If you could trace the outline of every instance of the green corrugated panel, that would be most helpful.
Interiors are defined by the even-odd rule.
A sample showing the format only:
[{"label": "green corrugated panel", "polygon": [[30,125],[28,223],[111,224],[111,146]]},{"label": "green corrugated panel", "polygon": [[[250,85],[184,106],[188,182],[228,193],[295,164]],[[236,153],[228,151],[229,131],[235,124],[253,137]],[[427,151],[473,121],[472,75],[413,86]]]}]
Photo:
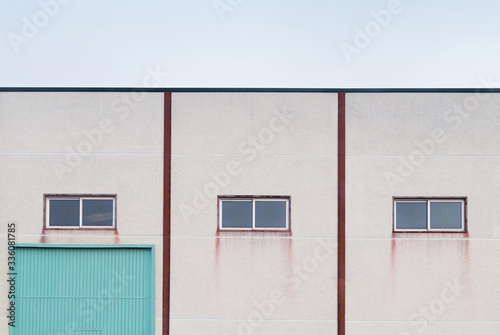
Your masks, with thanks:
[{"label": "green corrugated panel", "polygon": [[17,248],[17,264],[16,327],[11,329],[11,334],[22,335],[140,335],[153,334],[154,322],[153,292],[154,288],[153,251],[151,247],[139,248],[97,247],[93,246],[69,247],[26,247]]}]

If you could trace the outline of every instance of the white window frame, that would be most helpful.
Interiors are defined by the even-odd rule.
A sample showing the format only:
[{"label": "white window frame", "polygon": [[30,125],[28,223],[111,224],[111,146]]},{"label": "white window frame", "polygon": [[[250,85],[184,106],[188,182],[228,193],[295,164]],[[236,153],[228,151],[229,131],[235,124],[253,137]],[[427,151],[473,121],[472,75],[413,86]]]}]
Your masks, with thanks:
[{"label": "white window frame", "polygon": [[[45,197],[45,206],[46,210],[45,217],[45,227],[48,229],[112,229],[116,229],[116,196],[90,196],[66,195],[68,196],[60,195],[49,195]],[[83,200],[113,200],[112,220],[113,226],[83,226]],[[79,200],[79,226],[50,226],[50,200]]]},{"label": "white window frame", "polygon": [[[393,202],[393,220],[394,224],[393,228],[394,232],[466,232],[466,220],[465,213],[466,199],[464,198],[420,198],[416,199],[408,198],[396,198]],[[430,212],[431,203],[435,203],[438,202],[454,202],[461,203],[461,229],[445,229],[441,228],[437,229],[432,229],[431,226],[431,210]],[[427,203],[427,229],[397,229],[397,203]]]},{"label": "white window frame", "polygon": [[[219,220],[218,224],[219,230],[233,230],[252,231],[256,230],[277,231],[288,231],[290,228],[290,221],[289,217],[290,205],[290,197],[219,197],[219,212],[218,214]],[[286,217],[285,215],[286,224],[285,228],[265,227],[256,227],[255,222],[255,214],[256,202],[260,201],[278,201],[286,203]],[[222,227],[222,203],[230,201],[238,202],[245,201],[252,201],[252,228]]]}]

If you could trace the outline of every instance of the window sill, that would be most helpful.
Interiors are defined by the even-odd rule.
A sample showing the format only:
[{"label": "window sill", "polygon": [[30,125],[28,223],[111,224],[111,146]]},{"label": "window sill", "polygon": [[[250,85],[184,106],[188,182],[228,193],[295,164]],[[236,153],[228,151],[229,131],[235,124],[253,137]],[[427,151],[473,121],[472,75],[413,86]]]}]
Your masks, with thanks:
[{"label": "window sill", "polygon": [[469,232],[449,232],[443,231],[439,232],[435,231],[420,231],[416,232],[392,232],[392,238],[417,238],[415,237],[422,238],[469,238]]},{"label": "window sill", "polygon": [[105,234],[113,235],[117,235],[118,231],[116,227],[108,228],[55,228],[53,227],[49,228],[43,227],[42,234],[50,235],[52,234],[65,235],[78,234],[85,235],[100,234],[107,235]]},{"label": "window sill", "polygon": [[216,237],[288,237],[292,236],[291,230],[275,231],[277,230],[216,230]]}]

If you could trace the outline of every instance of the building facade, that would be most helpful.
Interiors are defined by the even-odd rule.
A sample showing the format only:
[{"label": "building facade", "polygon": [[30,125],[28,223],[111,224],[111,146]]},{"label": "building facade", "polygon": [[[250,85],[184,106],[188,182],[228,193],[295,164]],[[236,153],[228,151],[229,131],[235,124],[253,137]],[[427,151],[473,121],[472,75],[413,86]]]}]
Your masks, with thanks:
[{"label": "building facade", "polygon": [[263,92],[213,91],[199,92],[109,91],[29,91],[0,92],[0,167],[4,173],[0,193],[1,238],[6,246],[0,257],[6,268],[0,286],[0,306],[7,314],[0,316],[0,333],[11,334],[339,334],[497,334],[500,330],[500,266],[500,216],[497,209],[496,182],[500,180],[500,139],[498,134],[500,94],[487,92],[357,92],[317,91]]}]

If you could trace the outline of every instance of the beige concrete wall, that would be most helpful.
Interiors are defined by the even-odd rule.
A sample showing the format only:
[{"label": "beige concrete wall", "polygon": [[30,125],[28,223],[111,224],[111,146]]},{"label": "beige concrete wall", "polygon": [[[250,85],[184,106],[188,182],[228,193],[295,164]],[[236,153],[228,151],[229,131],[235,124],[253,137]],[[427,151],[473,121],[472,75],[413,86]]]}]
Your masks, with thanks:
[{"label": "beige concrete wall", "polygon": [[[25,92],[21,93],[0,93],[0,169],[2,176],[0,191],[0,216],[2,220],[0,234],[0,244],[6,247],[7,222],[17,222],[17,243],[86,244],[155,244],[155,334],[161,334],[162,300],[163,182],[163,93],[151,93],[141,96],[130,93],[41,93]],[[43,197],[45,193],[117,194],[117,221],[118,233],[90,231],[51,231],[42,236],[43,220]],[[0,317],[0,334],[8,334],[5,312]],[[0,277],[0,292],[7,292],[5,270]],[[8,301],[5,293],[0,298],[0,308],[5,311]],[[0,254],[0,264],[6,264],[6,248]]]},{"label": "beige concrete wall", "polygon": [[[336,334],[337,210],[337,98],[336,94],[276,93],[174,93],[172,97],[172,179],[171,334]],[[217,195],[291,195],[291,234],[282,233],[232,232],[217,233]],[[214,182],[215,175],[222,177],[218,184]]]},{"label": "beige concrete wall", "polygon": [[[500,131],[499,94],[375,93],[346,94],[346,277],[346,306],[347,334],[498,334],[500,327],[500,287],[498,280],[500,273],[500,220],[498,183],[500,179]],[[466,196],[468,200],[468,222],[469,234],[392,235],[392,200],[393,196]]]},{"label": "beige concrete wall", "polygon": [[[172,175],[171,334],[332,334],[336,333],[337,264],[337,94],[301,93],[173,93],[172,114]],[[346,304],[347,334],[497,334],[499,329],[500,225],[500,196],[496,186],[500,179],[500,94],[376,93],[346,94],[346,276]],[[137,102],[131,93],[0,93],[0,170],[3,176],[0,191],[0,217],[3,221],[0,242],[6,246],[6,223],[17,222],[17,243],[154,244],[156,248],[155,334],[161,331],[163,155],[163,93],[149,93]],[[119,235],[90,232],[52,232],[42,237],[43,193],[117,193]],[[467,196],[469,234],[392,235],[392,198],[396,196]],[[232,232],[217,233],[217,195],[291,195],[291,234],[281,233]],[[0,333],[7,333],[5,316],[0,316]],[[0,292],[7,292],[5,276],[1,275]],[[0,308],[7,308],[6,296],[1,297]],[[0,253],[0,262],[7,263],[6,253]],[[103,138],[94,136],[98,129]],[[89,154],[76,152],[92,149]]]}]

